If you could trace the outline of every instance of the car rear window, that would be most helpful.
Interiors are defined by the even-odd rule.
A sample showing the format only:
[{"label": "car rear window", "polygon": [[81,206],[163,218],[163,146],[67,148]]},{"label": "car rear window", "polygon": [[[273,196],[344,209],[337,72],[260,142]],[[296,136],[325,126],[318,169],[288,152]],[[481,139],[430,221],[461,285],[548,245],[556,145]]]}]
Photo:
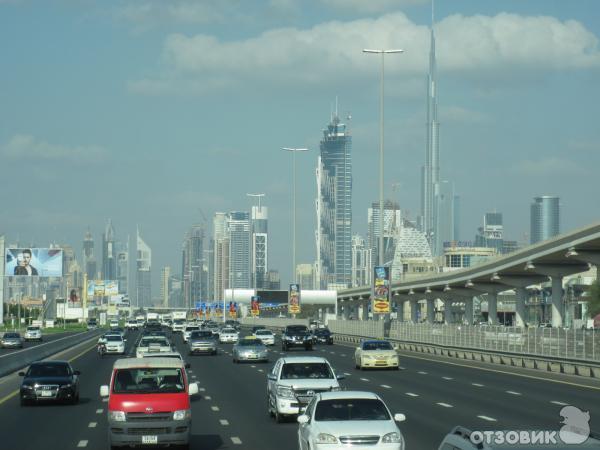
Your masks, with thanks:
[{"label": "car rear window", "polygon": [[363,350],[393,350],[393,349],[392,345],[388,342],[384,341],[380,341],[382,342],[367,342],[363,343]]},{"label": "car rear window", "polygon": [[336,399],[334,400],[322,400],[317,404],[315,414],[315,421],[367,421],[390,420],[390,416],[384,404],[380,400],[374,399]]}]

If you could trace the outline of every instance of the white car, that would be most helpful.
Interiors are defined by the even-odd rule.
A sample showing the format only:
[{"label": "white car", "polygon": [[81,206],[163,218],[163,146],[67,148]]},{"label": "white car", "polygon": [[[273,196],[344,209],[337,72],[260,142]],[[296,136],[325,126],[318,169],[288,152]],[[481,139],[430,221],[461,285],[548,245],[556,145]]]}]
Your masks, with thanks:
[{"label": "white car", "polygon": [[105,344],[107,343],[107,338],[111,336],[117,336],[121,338],[123,338],[123,336],[121,333],[117,332],[108,332],[108,333],[101,335],[98,340],[98,344],[102,343]]},{"label": "white car", "polygon": [[105,336],[105,340],[106,352],[108,354],[121,354],[121,355],[125,354],[125,344],[126,340],[119,334],[110,334]]},{"label": "white car", "polygon": [[119,326],[119,321],[117,320],[110,320],[109,325],[110,328],[118,328]]},{"label": "white car", "polygon": [[275,417],[276,422],[281,423],[287,416],[299,414],[312,399],[315,394],[327,391],[340,391],[339,379],[344,379],[343,375],[336,375],[327,359],[320,357],[297,357],[281,357],[275,364],[268,376],[268,384],[267,388],[268,398],[268,413]]},{"label": "white car", "polygon": [[399,358],[397,352],[391,344],[390,342],[382,340],[365,340],[355,350],[355,366],[357,369],[372,368],[392,368],[398,370],[399,366]]},{"label": "white car", "polygon": [[174,333],[179,332],[183,332],[185,327],[186,327],[186,324],[184,319],[175,319],[172,325],[172,332]]},{"label": "white car", "polygon": [[43,340],[42,333],[42,332],[39,326],[28,326],[24,335],[24,340],[27,341],[36,340],[41,341]]},{"label": "white car", "polygon": [[366,446],[370,448],[396,450],[405,450],[404,438],[396,423],[406,420],[404,414],[397,414],[393,416],[380,397],[374,393],[358,391],[342,391],[340,392],[327,392],[316,394],[306,409],[305,413],[299,416],[297,420],[299,422],[298,437],[300,450],[318,450],[325,449],[330,450],[345,449],[356,446]]},{"label": "white car", "polygon": [[264,345],[271,346],[275,345],[275,336],[273,332],[269,330],[265,329],[261,329],[254,332],[254,336],[262,341]]},{"label": "white car", "polygon": [[198,325],[190,325],[188,324],[185,328],[183,332],[183,341],[186,342],[187,342],[190,337],[191,333],[194,331],[200,331],[200,326]]},{"label": "white car", "polygon": [[126,321],[125,328],[129,330],[137,330],[138,328],[138,322],[134,319],[130,319]]},{"label": "white car", "polygon": [[239,338],[239,333],[233,328],[224,328],[220,331],[219,336],[219,342],[224,343],[237,343]]},{"label": "white car", "polygon": [[171,352],[172,348],[170,343],[166,337],[160,336],[146,336],[141,338],[136,349],[136,358],[143,358],[145,353],[154,353]]}]

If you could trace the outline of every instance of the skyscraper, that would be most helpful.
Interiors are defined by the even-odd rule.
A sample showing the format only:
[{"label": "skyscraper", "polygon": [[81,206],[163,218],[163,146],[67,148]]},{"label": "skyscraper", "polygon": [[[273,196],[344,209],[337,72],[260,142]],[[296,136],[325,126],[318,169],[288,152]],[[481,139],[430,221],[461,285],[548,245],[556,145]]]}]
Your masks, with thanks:
[{"label": "skyscraper", "polygon": [[[394,250],[397,231],[401,221],[401,212],[398,204],[387,199],[384,203],[384,212],[383,216],[384,220],[384,264],[390,263],[394,256]],[[371,251],[371,261],[379,261],[378,252],[380,229],[380,221],[379,202],[373,202],[371,208],[368,208],[367,215],[368,228],[367,235],[367,243],[368,247]]]},{"label": "skyscraper", "polygon": [[444,243],[451,242],[456,240],[455,232],[457,228],[456,224],[457,218],[455,216],[456,210],[455,203],[458,197],[455,193],[453,183],[444,180],[435,185],[434,207],[435,229],[433,236],[434,245],[432,247],[434,255],[437,256],[442,255],[444,251]]},{"label": "skyscraper", "polygon": [[328,126],[323,132],[323,137],[320,143],[320,154],[318,159],[317,176],[317,198],[316,202],[317,216],[316,244],[317,248],[317,276],[319,287],[324,288],[331,284],[350,286],[352,281],[352,249],[351,245],[352,213],[352,183],[351,136],[345,125],[341,123],[336,110]]},{"label": "skyscraper", "polygon": [[541,196],[535,197],[530,209],[531,213],[530,219],[531,243],[532,244],[552,238],[560,233],[560,205],[558,196]]},{"label": "skyscraper", "polygon": [[114,246],[115,244],[115,233],[111,219],[109,219],[106,226],[103,236],[102,247],[102,276],[104,280],[117,280],[116,271],[116,251]]},{"label": "skyscraper", "polygon": [[160,293],[161,303],[163,307],[169,307],[170,280],[171,278],[171,268],[168,266],[166,266],[161,269],[161,284]]},{"label": "skyscraper", "polygon": [[222,212],[218,212],[214,214],[213,223],[213,251],[214,269],[213,273],[214,297],[215,300],[222,300],[224,295],[224,290],[229,288],[229,238],[227,234],[227,214]]},{"label": "skyscraper", "polygon": [[185,303],[191,306],[197,302],[206,299],[207,293],[204,270],[204,226],[200,224],[195,224],[191,228],[184,237],[183,250],[183,269],[184,291]]},{"label": "skyscraper", "polygon": [[83,260],[84,270],[87,275],[88,280],[95,280],[98,275],[97,272],[97,264],[94,252],[94,242],[92,234],[88,228],[84,238],[83,245]]},{"label": "skyscraper", "polygon": [[136,249],[137,249],[136,256],[136,282],[137,286],[136,290],[137,304],[138,307],[144,307],[151,306],[152,299],[151,296],[151,248],[145,243],[141,237],[138,228],[137,232]]},{"label": "skyscraper", "polygon": [[366,240],[359,235],[354,235],[352,238],[352,282],[351,287],[355,287],[367,285],[370,283],[370,276],[372,269],[372,252],[365,241]]},{"label": "skyscraper", "polygon": [[268,208],[260,205],[252,207],[252,218],[251,253],[252,261],[251,265],[252,279],[252,287],[260,289],[263,289],[265,285],[265,278],[268,267]]},{"label": "skyscraper", "polygon": [[118,249],[117,253],[116,272],[118,284],[119,294],[129,295],[129,235],[124,244],[121,242],[117,243],[116,248]]},{"label": "skyscraper", "polygon": [[228,214],[227,219],[227,231],[229,238],[229,260],[230,282],[230,287],[235,288],[248,288],[251,286],[250,275],[250,216],[248,212],[235,211]]},{"label": "skyscraper", "polygon": [[475,240],[475,246],[478,247],[496,248],[498,254],[503,253],[503,217],[501,212],[489,212],[484,215],[483,227],[479,228],[479,232]]},{"label": "skyscraper", "polygon": [[310,290],[314,289],[314,268],[313,264],[298,264],[296,267],[296,280],[300,285],[302,290]]},{"label": "skyscraper", "polygon": [[436,185],[440,182],[439,152],[439,125],[437,113],[436,59],[434,26],[433,3],[432,4],[432,23],[430,35],[429,70],[427,82],[427,93],[426,152],[425,165],[422,169],[421,223],[421,228],[431,242],[432,236],[435,240],[437,222],[435,206]]}]

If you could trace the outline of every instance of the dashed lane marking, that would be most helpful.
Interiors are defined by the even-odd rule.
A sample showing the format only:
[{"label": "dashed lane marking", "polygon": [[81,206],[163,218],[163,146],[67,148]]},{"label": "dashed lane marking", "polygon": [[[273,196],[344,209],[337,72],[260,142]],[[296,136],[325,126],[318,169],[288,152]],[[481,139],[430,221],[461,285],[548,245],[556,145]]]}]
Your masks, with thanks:
[{"label": "dashed lane marking", "polygon": [[82,440],[78,442],[77,447],[82,448],[87,447],[88,441],[86,440]]},{"label": "dashed lane marking", "polygon": [[200,393],[201,392],[205,392],[207,390],[204,388],[199,388]]},{"label": "dashed lane marking", "polygon": [[258,369],[258,371],[262,373],[263,372],[265,371],[262,369]]},{"label": "dashed lane marking", "polygon": [[95,428],[97,426],[97,422],[90,422],[88,426],[90,428]]},{"label": "dashed lane marking", "polygon": [[557,401],[551,401],[550,403],[561,406],[567,406],[568,404],[563,402]]},{"label": "dashed lane marking", "polygon": [[520,396],[521,394],[521,393],[513,391],[506,391],[506,393],[511,395]]},{"label": "dashed lane marking", "polygon": [[220,410],[218,406],[211,406],[212,411],[218,411]]},{"label": "dashed lane marking", "polygon": [[341,357],[346,357],[346,354],[341,354]]},{"label": "dashed lane marking", "polygon": [[254,365],[249,366],[252,368],[256,368],[256,366]]},{"label": "dashed lane marking", "polygon": [[420,395],[411,392],[407,392],[406,395],[412,397],[417,397]]},{"label": "dashed lane marking", "polygon": [[453,378],[451,377],[442,377],[443,379],[449,381],[449,380],[453,380]]},{"label": "dashed lane marking", "polygon": [[231,439],[232,443],[238,445],[242,444],[242,442],[240,438],[238,437],[231,437]]},{"label": "dashed lane marking", "polygon": [[207,400],[211,400],[213,398],[210,396],[205,396],[204,398]]},{"label": "dashed lane marking", "polygon": [[425,375],[427,375],[427,372],[421,371],[419,371],[418,374]]},{"label": "dashed lane marking", "polygon": [[103,409],[97,409],[96,412],[96,414],[100,414],[103,413]]},{"label": "dashed lane marking", "polygon": [[229,424],[228,420],[224,419],[220,419],[220,424],[223,426],[228,426]]},{"label": "dashed lane marking", "polygon": [[447,408],[452,408],[453,406],[449,404],[440,402],[436,403],[437,405]]},{"label": "dashed lane marking", "polygon": [[471,383],[473,386],[478,387],[484,387],[484,385],[479,383]]},{"label": "dashed lane marking", "polygon": [[198,377],[196,375],[192,375],[192,378],[195,379]]},{"label": "dashed lane marking", "polygon": [[364,378],[360,378],[361,381],[369,382],[369,379]]},{"label": "dashed lane marking", "polygon": [[379,385],[382,387],[387,389],[391,389],[391,386],[382,384],[383,385]]},{"label": "dashed lane marking", "polygon": [[347,376],[351,376],[351,374],[350,373],[344,372],[344,375]]},{"label": "dashed lane marking", "polygon": [[495,422],[498,421],[494,418],[482,415],[478,415],[477,417],[486,421],[493,422]]}]

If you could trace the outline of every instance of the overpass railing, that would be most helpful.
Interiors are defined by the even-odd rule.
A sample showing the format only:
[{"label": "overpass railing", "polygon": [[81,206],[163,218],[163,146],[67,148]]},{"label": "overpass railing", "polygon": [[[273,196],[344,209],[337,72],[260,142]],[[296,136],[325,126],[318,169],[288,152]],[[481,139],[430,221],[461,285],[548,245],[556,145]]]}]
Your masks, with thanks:
[{"label": "overpass railing", "polygon": [[390,327],[389,338],[400,341],[424,344],[429,344],[470,349],[514,353],[525,355],[560,358],[590,362],[600,363],[600,330],[588,329],[530,328],[495,326],[475,326],[453,325],[419,324],[403,323],[393,321]]}]

